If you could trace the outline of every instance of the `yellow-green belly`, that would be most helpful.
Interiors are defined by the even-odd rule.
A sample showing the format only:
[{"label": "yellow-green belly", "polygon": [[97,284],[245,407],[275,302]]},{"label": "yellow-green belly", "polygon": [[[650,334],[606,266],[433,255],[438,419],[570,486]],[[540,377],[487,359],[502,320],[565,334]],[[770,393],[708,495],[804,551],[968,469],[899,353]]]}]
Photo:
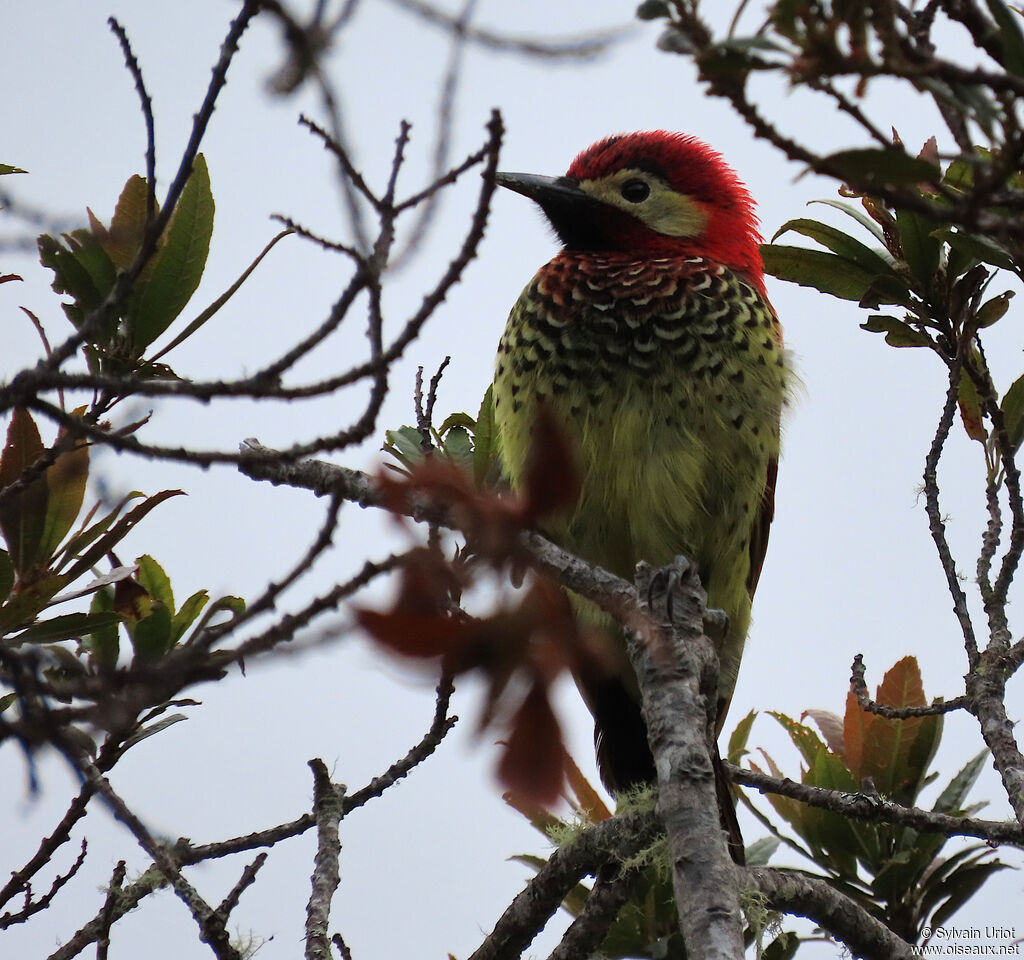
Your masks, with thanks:
[{"label": "yellow-green belly", "polygon": [[[698,288],[700,277],[653,307],[628,299],[617,317],[614,304],[596,307],[540,274],[524,292],[511,315],[499,353],[495,386],[495,411],[506,469],[513,486],[519,483],[538,401],[552,409],[576,450],[581,478],[581,495],[573,513],[548,525],[547,532],[554,540],[581,557],[630,580],[639,560],[662,566],[681,553],[698,564],[710,606],[725,610],[731,624],[721,646],[720,700],[729,701],[750,619],[750,540],[757,526],[771,461],[778,457],[780,409],[785,389],[785,366],[769,305],[756,292],[720,267],[705,295]],[[609,619],[588,603],[576,601],[580,616],[617,637]],[[659,273],[654,278],[665,290],[665,276]],[[612,644],[622,658],[621,640]]]}]

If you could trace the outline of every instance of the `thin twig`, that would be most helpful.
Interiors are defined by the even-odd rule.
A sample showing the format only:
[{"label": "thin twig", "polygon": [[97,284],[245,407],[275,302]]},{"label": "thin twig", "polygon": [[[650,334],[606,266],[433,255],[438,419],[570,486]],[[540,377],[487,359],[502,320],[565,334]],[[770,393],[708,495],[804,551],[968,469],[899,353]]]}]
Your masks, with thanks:
[{"label": "thin twig", "polygon": [[959,360],[952,362],[949,373],[949,385],[940,419],[925,462],[924,477],[924,490],[929,527],[953,603],[954,612],[960,625],[971,671],[977,667],[979,652],[966,596],[961,585],[945,531],[945,525],[940,511],[937,472],[939,462],[952,425],[959,397],[961,364]]},{"label": "thin twig", "polygon": [[929,705],[904,707],[896,707],[876,702],[871,698],[865,679],[866,669],[862,654],[856,654],[851,669],[850,685],[862,709],[890,719],[904,719],[908,718],[941,715],[962,709],[969,709],[969,698],[963,695],[944,701],[936,701]]},{"label": "thin twig", "polygon": [[975,837],[990,843],[1003,843],[1024,846],[1024,827],[1012,821],[993,821],[954,816],[905,806],[864,794],[852,794],[795,782],[787,778],[779,778],[724,762],[723,767],[731,782],[756,789],[762,793],[787,797],[815,807],[868,822],[897,824],[924,833],[939,833],[949,836],[962,836]]},{"label": "thin twig", "polygon": [[126,873],[126,862],[122,860],[116,864],[110,881],[101,914],[101,926],[97,942],[97,960],[107,960],[110,941],[110,930],[114,920],[114,906],[122,894],[123,883]]},{"label": "thin twig", "polygon": [[547,960],[575,960],[596,955],[609,928],[634,889],[633,875],[627,874],[611,879],[597,878],[587,898],[582,911],[569,926],[559,943],[549,955]]},{"label": "thin twig", "polygon": [[134,81],[143,114],[146,131],[146,180],[147,184],[146,221],[147,225],[154,220],[156,210],[156,168],[155,145],[155,122],[151,99],[146,88],[141,68],[133,52],[126,32],[115,17],[110,17],[107,22],[120,43],[127,67]]}]

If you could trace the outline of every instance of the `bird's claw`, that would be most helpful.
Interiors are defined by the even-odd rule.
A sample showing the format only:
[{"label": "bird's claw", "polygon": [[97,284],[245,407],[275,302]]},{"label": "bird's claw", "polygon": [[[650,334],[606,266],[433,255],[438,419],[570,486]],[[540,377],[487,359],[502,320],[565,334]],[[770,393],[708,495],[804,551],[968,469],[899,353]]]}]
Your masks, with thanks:
[{"label": "bird's claw", "polygon": [[719,646],[727,634],[729,626],[729,617],[722,609],[711,609],[704,612],[703,627],[706,636]]},{"label": "bird's claw", "polygon": [[664,605],[665,618],[669,623],[673,623],[675,619],[675,604],[678,599],[676,595],[685,578],[686,574],[692,570],[692,564],[686,556],[678,555],[670,565],[659,568],[654,572],[649,584],[646,598],[648,607],[653,610],[660,604]]}]

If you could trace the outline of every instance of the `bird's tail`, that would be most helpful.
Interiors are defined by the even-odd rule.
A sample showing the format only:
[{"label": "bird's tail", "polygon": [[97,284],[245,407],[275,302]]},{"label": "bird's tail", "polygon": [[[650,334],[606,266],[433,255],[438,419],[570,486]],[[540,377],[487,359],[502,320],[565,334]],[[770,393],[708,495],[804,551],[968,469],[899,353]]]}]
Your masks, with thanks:
[{"label": "bird's tail", "polygon": [[[595,742],[598,766],[602,781],[611,793],[620,794],[633,787],[656,782],[656,773],[639,704],[618,678],[608,677],[598,684],[592,684],[587,692],[587,698],[595,719]],[[744,844],[735,809],[735,804],[716,742],[711,753],[721,826],[727,835],[727,843],[732,860],[739,865],[745,865]]]}]

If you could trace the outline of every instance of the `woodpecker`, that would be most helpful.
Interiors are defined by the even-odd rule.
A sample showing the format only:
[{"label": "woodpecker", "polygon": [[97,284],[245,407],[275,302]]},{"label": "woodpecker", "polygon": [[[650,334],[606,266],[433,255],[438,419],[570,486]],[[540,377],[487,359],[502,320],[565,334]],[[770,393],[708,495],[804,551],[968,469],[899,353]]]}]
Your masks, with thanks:
[{"label": "woodpecker", "polygon": [[[495,182],[538,203],[563,247],[528,283],[512,310],[498,349],[493,397],[504,466],[513,488],[521,482],[538,405],[547,406],[573,446],[580,473],[581,491],[575,509],[544,531],[566,549],[631,581],[638,561],[665,566],[681,553],[697,565],[710,607],[725,610],[730,624],[719,642],[720,672],[716,732],[720,732],[734,688],[773,514],[782,409],[791,377],[778,319],[766,295],[757,220],[750,193],[719,154],[696,138],[663,130],[611,136],[582,151],[561,178],[499,172]],[[573,597],[578,617],[607,639],[617,670],[576,678],[594,718],[599,770],[612,793],[655,779],[635,681],[619,628],[593,605]]]}]

